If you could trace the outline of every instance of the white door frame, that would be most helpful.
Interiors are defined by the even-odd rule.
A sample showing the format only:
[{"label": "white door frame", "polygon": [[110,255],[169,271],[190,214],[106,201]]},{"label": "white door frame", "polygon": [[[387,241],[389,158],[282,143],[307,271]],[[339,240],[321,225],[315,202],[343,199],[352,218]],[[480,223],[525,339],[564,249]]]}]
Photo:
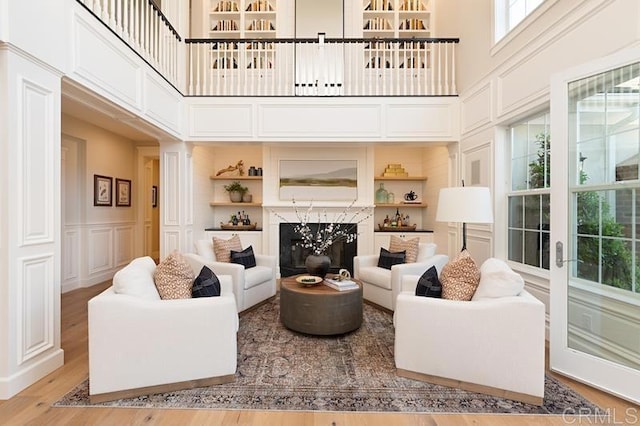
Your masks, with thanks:
[{"label": "white door frame", "polygon": [[[551,84],[551,133],[553,140],[552,149],[551,233],[552,249],[550,277],[550,313],[551,317],[550,346],[550,369],[561,374],[636,403],[640,403],[640,371],[578,351],[569,347],[568,342],[568,283],[570,267],[566,262],[572,255],[567,252],[569,237],[569,186],[567,168],[570,160],[568,150],[568,84],[573,81],[636,62],[640,59],[640,49],[634,48],[624,50],[610,56],[567,70],[552,77]],[[562,242],[564,247],[562,257],[565,261],[561,266],[557,266],[556,242]]]},{"label": "white door frame", "polygon": [[136,212],[137,216],[136,220],[137,236],[135,240],[135,256],[137,257],[146,255],[145,250],[145,241],[147,241],[147,232],[146,228],[150,220],[147,214],[149,210],[144,207],[150,204],[151,198],[150,189],[146,183],[145,163],[151,159],[159,159],[160,155],[159,147],[148,146],[136,147],[137,157],[137,172],[137,204],[139,207]]}]

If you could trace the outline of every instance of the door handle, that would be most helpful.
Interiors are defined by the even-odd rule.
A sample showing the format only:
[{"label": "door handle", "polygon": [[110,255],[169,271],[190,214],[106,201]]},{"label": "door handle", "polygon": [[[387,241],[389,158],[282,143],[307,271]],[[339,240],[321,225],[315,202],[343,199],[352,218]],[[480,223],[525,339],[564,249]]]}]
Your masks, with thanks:
[{"label": "door handle", "polygon": [[577,259],[570,259],[564,260],[563,257],[563,244],[561,241],[557,241],[556,244],[556,265],[558,268],[562,268],[565,263],[570,262],[582,262],[581,260]]},{"label": "door handle", "polygon": [[563,257],[563,244],[561,241],[557,241],[556,244],[556,265],[558,268],[562,268],[564,264]]}]

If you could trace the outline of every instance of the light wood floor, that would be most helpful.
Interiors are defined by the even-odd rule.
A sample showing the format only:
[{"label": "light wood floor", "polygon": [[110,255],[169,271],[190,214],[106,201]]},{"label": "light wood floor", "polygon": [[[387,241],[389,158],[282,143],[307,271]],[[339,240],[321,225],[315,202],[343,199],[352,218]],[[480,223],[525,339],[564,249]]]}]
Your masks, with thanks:
[{"label": "light wood floor", "polygon": [[[111,284],[107,282],[90,288],[73,291],[62,295],[62,346],[65,356],[65,365],[7,401],[0,401],[0,425],[143,425],[193,425],[244,424],[269,425],[324,425],[331,426],[354,425],[493,425],[527,425],[606,424],[602,419],[581,419],[559,416],[456,415],[406,414],[384,413],[285,412],[271,411],[237,411],[111,408],[52,408],[52,404],[88,376],[87,321],[87,301]],[[627,402],[571,380],[552,374],[601,407],[609,410],[611,424],[628,424],[640,416],[640,407],[631,405]]]}]

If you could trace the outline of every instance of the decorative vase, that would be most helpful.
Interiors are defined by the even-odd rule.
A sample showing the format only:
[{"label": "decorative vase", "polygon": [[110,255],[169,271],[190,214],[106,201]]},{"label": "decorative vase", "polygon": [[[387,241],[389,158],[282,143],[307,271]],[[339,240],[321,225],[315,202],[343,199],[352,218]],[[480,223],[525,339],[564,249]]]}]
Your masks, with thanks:
[{"label": "decorative vase", "polygon": [[316,255],[312,254],[307,257],[305,261],[305,265],[307,270],[309,274],[313,276],[317,276],[324,279],[329,269],[331,264],[331,260],[329,256],[323,255]]},{"label": "decorative vase", "polygon": [[388,192],[384,187],[384,183],[380,183],[379,189],[376,191],[375,196],[375,202],[378,204],[383,204],[387,203],[388,193]]},{"label": "decorative vase", "polygon": [[229,193],[230,201],[235,203],[240,202],[242,202],[243,193],[236,191],[232,191],[230,192]]}]

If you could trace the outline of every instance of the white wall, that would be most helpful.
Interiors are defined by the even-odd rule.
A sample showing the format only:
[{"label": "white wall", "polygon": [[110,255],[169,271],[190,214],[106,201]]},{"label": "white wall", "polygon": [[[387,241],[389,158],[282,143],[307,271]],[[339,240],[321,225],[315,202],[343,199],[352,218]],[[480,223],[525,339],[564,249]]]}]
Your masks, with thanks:
[{"label": "white wall", "polygon": [[[447,0],[438,2],[438,36],[455,36],[461,39],[458,52],[457,80],[461,103],[461,119],[460,164],[462,177],[469,180],[469,166],[472,161],[481,160],[484,177],[492,190],[495,201],[495,225],[469,227],[470,250],[475,257],[484,257],[489,254],[506,259],[506,216],[505,193],[509,170],[508,150],[503,128],[518,119],[549,107],[551,77],[554,73],[607,55],[638,43],[640,39],[640,3],[635,0],[595,0],[573,1],[548,0],[499,44],[493,46],[492,21],[492,1]],[[513,264],[525,277],[528,289],[549,306],[549,274]]]},{"label": "white wall", "polygon": [[[134,142],[120,136],[71,116],[63,114],[62,123],[63,140],[76,140],[75,145],[82,146],[73,156],[84,155],[76,161],[83,164],[84,175],[79,177],[83,181],[72,187],[66,188],[70,191],[74,188],[79,191],[76,198],[69,193],[65,206],[66,218],[69,225],[66,229],[69,256],[63,258],[63,277],[70,277],[64,281],[63,291],[89,286],[111,278],[115,271],[130,261],[134,256],[134,239],[135,235],[137,202],[135,171],[136,152]],[[113,177],[113,205],[109,207],[93,205],[94,174]],[[115,182],[116,178],[132,180],[131,196],[132,202],[131,207],[115,207]],[[69,153],[75,151],[70,148]]]}]

